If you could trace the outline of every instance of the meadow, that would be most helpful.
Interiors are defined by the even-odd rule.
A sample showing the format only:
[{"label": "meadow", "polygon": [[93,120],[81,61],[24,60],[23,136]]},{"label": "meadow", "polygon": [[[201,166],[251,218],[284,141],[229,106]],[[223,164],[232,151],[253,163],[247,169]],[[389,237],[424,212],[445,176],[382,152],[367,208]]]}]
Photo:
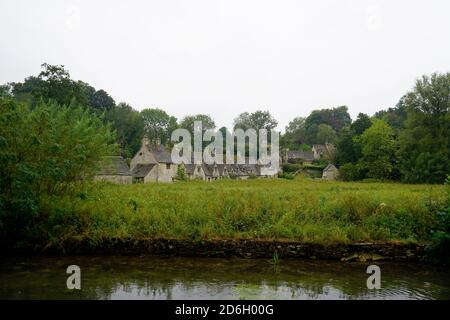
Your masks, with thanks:
[{"label": "meadow", "polygon": [[440,213],[447,211],[449,195],[446,187],[441,185],[408,185],[396,183],[377,183],[324,181],[301,178],[292,180],[278,179],[252,179],[244,181],[224,180],[211,182],[195,181],[166,184],[149,184],[115,185],[107,183],[90,184],[70,195],[62,197],[50,197],[43,200],[42,212],[44,217],[36,235],[47,239],[49,247],[69,240],[86,240],[94,246],[101,245],[103,240],[119,239],[126,240],[156,238],[180,239],[283,239],[314,243],[391,242],[427,243]]}]

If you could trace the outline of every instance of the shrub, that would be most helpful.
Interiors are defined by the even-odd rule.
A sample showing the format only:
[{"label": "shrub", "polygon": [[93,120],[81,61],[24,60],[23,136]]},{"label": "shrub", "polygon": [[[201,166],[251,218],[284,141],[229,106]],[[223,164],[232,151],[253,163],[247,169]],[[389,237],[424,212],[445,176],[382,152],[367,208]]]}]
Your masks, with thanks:
[{"label": "shrub", "polygon": [[427,248],[427,259],[432,262],[439,264],[446,265],[450,265],[450,175],[448,175],[446,181],[446,187],[448,200],[446,210],[438,211],[436,214],[436,219],[435,230],[432,234],[432,242]]},{"label": "shrub", "polygon": [[93,176],[102,157],[111,154],[116,147],[112,143],[114,136],[108,127],[103,125],[100,119],[77,105],[61,106],[51,102],[47,103],[42,102],[33,108],[10,99],[0,99],[0,237],[7,240],[26,237],[33,222],[38,217],[40,210],[40,200],[43,195],[59,194],[70,191],[73,183],[89,179]]},{"label": "shrub", "polygon": [[346,181],[353,181],[360,180],[364,178],[364,174],[363,169],[359,164],[346,163],[339,168],[339,176],[341,180]]},{"label": "shrub", "polygon": [[297,172],[297,171],[302,169],[303,167],[303,165],[298,163],[284,163],[282,166],[282,168],[283,172],[288,173],[292,173]]}]

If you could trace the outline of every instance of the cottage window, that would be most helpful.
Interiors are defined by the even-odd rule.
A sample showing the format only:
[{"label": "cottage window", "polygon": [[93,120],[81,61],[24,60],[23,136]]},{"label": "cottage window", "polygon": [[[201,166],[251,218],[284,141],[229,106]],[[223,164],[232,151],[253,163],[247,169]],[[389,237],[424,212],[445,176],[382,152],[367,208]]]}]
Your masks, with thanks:
[{"label": "cottage window", "polygon": [[166,169],[170,170],[168,169],[170,169],[170,164],[168,162],[166,165]]}]

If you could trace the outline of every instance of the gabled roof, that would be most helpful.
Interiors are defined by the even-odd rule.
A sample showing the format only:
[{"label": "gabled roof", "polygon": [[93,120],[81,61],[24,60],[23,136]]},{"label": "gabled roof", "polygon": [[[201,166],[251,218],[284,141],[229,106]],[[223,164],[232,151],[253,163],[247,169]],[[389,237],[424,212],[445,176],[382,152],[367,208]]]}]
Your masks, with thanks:
[{"label": "gabled roof", "polygon": [[131,175],[130,170],[125,160],[122,156],[109,156],[111,157],[107,157],[103,158],[103,161],[102,166],[97,174],[98,175],[124,175],[128,176]]},{"label": "gabled roof", "polygon": [[223,164],[217,164],[218,170],[219,170],[219,174],[222,176],[226,174],[228,174],[228,170],[227,165]]},{"label": "gabled roof", "polygon": [[148,150],[152,153],[155,159],[158,163],[173,163],[171,156],[171,154],[165,147],[161,145],[157,146],[147,145]]},{"label": "gabled roof", "polygon": [[311,151],[302,151],[290,150],[292,151],[287,151],[287,156],[288,160],[290,159],[294,160],[295,159],[299,159],[309,161],[313,161],[314,159],[314,153]]},{"label": "gabled roof", "polygon": [[[196,164],[183,164],[185,168],[187,174],[192,174],[194,173],[197,166]],[[201,167],[200,165],[199,167]]]},{"label": "gabled roof", "polygon": [[132,175],[135,177],[142,178],[146,176],[156,164],[145,164],[139,163],[134,167],[132,171]]},{"label": "gabled roof", "polygon": [[333,170],[337,170],[337,168],[332,164],[328,164],[323,171]]},{"label": "gabled roof", "polygon": [[313,149],[314,149],[319,153],[330,153],[334,151],[335,150],[335,146],[334,145],[330,143],[326,143],[325,145],[317,144],[313,145]]}]

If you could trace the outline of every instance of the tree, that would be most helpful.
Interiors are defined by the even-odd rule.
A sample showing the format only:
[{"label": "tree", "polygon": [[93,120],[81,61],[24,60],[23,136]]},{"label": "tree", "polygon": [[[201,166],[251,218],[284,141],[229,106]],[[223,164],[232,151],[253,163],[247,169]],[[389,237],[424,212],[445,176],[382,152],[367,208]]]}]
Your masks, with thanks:
[{"label": "tree", "polygon": [[122,102],[107,112],[105,116],[106,121],[110,122],[112,129],[116,130],[117,142],[120,147],[122,156],[126,158],[131,158],[139,149],[141,145],[141,141],[144,134],[144,125],[140,113],[127,104]]},{"label": "tree", "polygon": [[339,132],[343,128],[351,124],[351,118],[348,112],[348,108],[345,106],[340,106],[340,107],[329,109],[314,110],[305,120],[305,126],[307,129],[314,124],[318,125],[323,123],[331,126],[335,131]]},{"label": "tree", "polygon": [[150,140],[154,142],[159,139],[162,144],[169,144],[172,131],[176,129],[177,125],[176,118],[168,115],[165,111],[157,108],[149,108],[141,111],[141,116],[143,123],[144,133]]},{"label": "tree", "polygon": [[42,102],[31,108],[29,104],[19,103],[11,99],[0,99],[0,238],[20,238],[28,235],[28,228],[39,218],[40,206],[43,197],[64,193],[74,183],[84,181],[92,178],[104,156],[112,155],[116,150],[113,133],[99,118],[94,116],[82,107],[73,103],[67,107],[58,105],[54,102],[46,103]]},{"label": "tree", "polygon": [[400,163],[400,170],[405,181],[410,182],[418,182],[441,183],[445,180],[446,174],[450,173],[450,141],[449,137],[450,127],[450,73],[442,74],[433,73],[430,77],[424,76],[416,82],[415,88],[404,97],[404,104],[407,113],[407,117],[404,125],[405,129],[400,132],[399,137],[399,146],[398,155]]},{"label": "tree", "polygon": [[114,108],[115,104],[115,103],[114,99],[105,91],[103,90],[99,90],[94,92],[90,98],[90,106],[95,110],[101,112],[108,111]]},{"label": "tree", "polygon": [[359,159],[361,155],[361,151],[358,143],[358,139],[356,139],[353,131],[349,128],[344,128],[337,140],[336,147],[336,158],[335,158],[337,166],[342,166],[347,163],[351,164],[355,164]]},{"label": "tree", "polygon": [[314,144],[319,143],[317,140],[317,136],[319,129],[319,124],[324,124],[328,125],[332,127],[336,133],[339,133],[342,129],[351,124],[351,118],[348,112],[348,108],[345,106],[340,106],[340,107],[329,109],[314,110],[305,120],[306,143],[310,144]]},{"label": "tree", "polygon": [[363,164],[367,171],[367,177],[378,179],[389,179],[394,168],[395,154],[393,129],[386,123],[382,120],[374,119],[371,127],[364,131],[364,133],[360,136],[359,140],[362,146],[362,157],[359,162]]},{"label": "tree", "polygon": [[32,89],[32,93],[35,103],[41,99],[45,101],[51,99],[57,102],[57,104],[64,105],[70,105],[73,99],[78,103],[85,106],[89,105],[88,98],[83,89],[79,84],[71,79],[69,72],[65,69],[63,65],[51,65],[44,63],[42,65],[43,69],[38,76],[41,81],[36,82],[37,86]]},{"label": "tree", "polygon": [[9,82],[8,84],[2,85],[0,85],[0,98],[8,98],[12,97],[12,86]]},{"label": "tree", "polygon": [[305,118],[301,117],[295,117],[288,125],[285,129],[285,134],[281,138],[281,146],[284,148],[288,148],[292,150],[296,150],[303,149],[306,139],[305,122]]},{"label": "tree", "polygon": [[241,113],[238,117],[234,119],[234,123],[233,128],[238,129],[239,128],[244,130],[244,131],[251,128],[256,130],[258,132],[259,129],[265,129],[269,131],[275,128],[279,124],[271,115],[269,111],[261,111],[259,110],[250,114],[247,112]]},{"label": "tree", "polygon": [[316,140],[318,144],[332,143],[333,144],[335,143],[337,138],[336,133],[333,128],[329,125],[325,124],[319,124],[317,130],[317,136]]},{"label": "tree", "polygon": [[203,130],[204,131],[208,129],[214,129],[216,126],[214,121],[211,117],[211,116],[204,114],[199,114],[195,115],[189,115],[184,117],[181,121],[179,125],[180,127],[185,129],[192,133],[193,135],[194,126],[194,122],[197,121],[201,121]]},{"label": "tree", "polygon": [[353,134],[356,135],[360,135],[367,129],[372,125],[372,123],[369,116],[363,113],[359,113],[356,120],[350,125],[350,129],[351,129]]},{"label": "tree", "polygon": [[112,109],[115,105],[114,99],[104,90],[97,90],[85,82],[72,80],[68,71],[61,65],[51,65],[45,63],[41,65],[43,69],[38,76],[31,76],[25,79],[23,83],[11,83],[11,93],[17,101],[30,102],[34,107],[41,99],[45,102],[52,100],[61,105],[70,105],[73,100],[99,114]]},{"label": "tree", "polygon": [[386,110],[379,111],[375,113],[375,117],[383,120],[387,123],[397,131],[403,129],[405,120],[406,120],[407,115],[405,102],[406,96],[405,94],[399,101],[394,108],[389,108]]}]

